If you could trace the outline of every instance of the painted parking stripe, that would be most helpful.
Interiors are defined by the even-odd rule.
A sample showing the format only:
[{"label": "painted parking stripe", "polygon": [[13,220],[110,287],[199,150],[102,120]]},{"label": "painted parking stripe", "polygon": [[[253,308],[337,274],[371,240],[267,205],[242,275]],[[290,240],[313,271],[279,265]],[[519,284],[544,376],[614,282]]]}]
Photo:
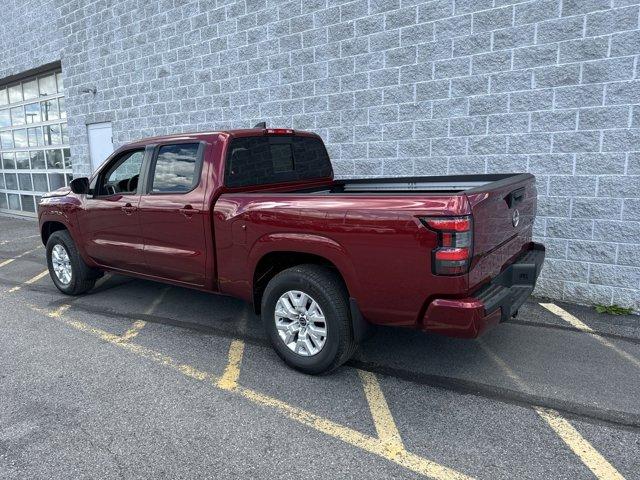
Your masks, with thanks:
[{"label": "painted parking stripe", "polygon": [[560,416],[557,411],[537,407],[536,411],[556,433],[586,465],[598,479],[624,480],[624,478],[589,442],[565,419]]},{"label": "painted parking stripe", "polygon": [[[307,411],[260,392],[236,384],[234,388],[226,391],[240,396],[258,405],[270,408],[299,423],[365,451],[371,453],[421,475],[442,480],[468,480],[472,478],[462,473],[407,451],[404,448],[392,455],[387,446],[380,438],[370,436]],[[198,369],[190,365],[181,363],[169,356],[132,342],[121,342],[121,336],[110,333],[82,322],[67,318],[64,315],[71,305],[65,304],[52,311],[46,310],[34,305],[28,305],[32,310],[40,312],[73,328],[89,334],[118,347],[172,369],[190,378],[208,383],[220,389],[220,377]],[[230,361],[236,362],[239,347],[235,346],[236,353],[229,355]]]},{"label": "painted parking stripe", "polygon": [[228,363],[222,376],[217,383],[217,386],[225,390],[233,390],[237,388],[240,374],[240,368],[243,356],[245,345],[243,340],[233,340],[230,346],[228,356]]},{"label": "painted parking stripe", "polygon": [[361,379],[366,397],[374,423],[379,439],[388,447],[390,455],[395,455],[405,450],[401,437],[386,400],[378,381],[374,373],[369,372],[357,369],[357,372]]},{"label": "painted parking stripe", "polygon": [[[624,480],[624,477],[565,419],[555,410],[538,406],[533,406],[534,410],[542,420],[543,419],[574,453],[591,471],[598,479],[605,480]],[[510,379],[526,392],[530,394],[530,388],[524,380],[496,353],[492,350],[480,339],[479,343],[484,352],[497,364]]]},{"label": "painted parking stripe", "polygon": [[3,267],[13,262],[18,259],[23,257],[36,251],[41,248],[43,246],[39,246],[33,249],[22,253],[12,258],[0,262],[0,267]]},{"label": "painted parking stripe", "polygon": [[606,347],[614,351],[621,357],[640,369],[640,360],[632,355],[621,349],[608,340],[608,339],[601,336],[590,327],[573,315],[560,307],[552,303],[540,303],[541,306],[558,316],[570,324],[575,328],[579,330],[590,334],[593,338]]},{"label": "painted parking stripe", "polygon": [[23,286],[30,285],[35,283],[49,274],[49,270],[46,270],[42,272],[31,278],[23,283],[23,284],[15,286],[8,290],[9,293],[12,293],[21,289]]}]

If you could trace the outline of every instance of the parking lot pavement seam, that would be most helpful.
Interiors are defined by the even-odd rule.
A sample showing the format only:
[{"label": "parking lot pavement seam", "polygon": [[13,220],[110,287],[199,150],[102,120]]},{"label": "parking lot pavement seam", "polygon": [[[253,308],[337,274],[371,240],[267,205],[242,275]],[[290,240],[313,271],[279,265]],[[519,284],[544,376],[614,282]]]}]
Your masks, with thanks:
[{"label": "parking lot pavement seam", "polygon": [[379,440],[386,445],[391,455],[395,455],[404,450],[405,448],[398,429],[387,402],[375,374],[373,373],[357,369],[358,374],[362,382],[365,395],[376,430]]},{"label": "parking lot pavement seam", "polygon": [[5,266],[13,262],[18,259],[30,254],[42,248],[42,245],[40,245],[35,248],[28,251],[22,253],[13,257],[0,262],[0,268]]},{"label": "parking lot pavement seam", "polygon": [[[416,473],[439,480],[469,480],[473,478],[453,469],[407,451],[403,448],[392,453],[386,444],[380,440],[307,411],[265,394],[237,384],[232,390],[222,389],[219,385],[221,377],[180,362],[165,354],[131,342],[121,342],[121,336],[114,334],[79,321],[68,318],[64,315],[72,304],[68,303],[51,310],[28,304],[29,308],[82,332],[90,334],[102,340],[139,356],[153,361],[193,379],[207,382],[213,386],[233,394],[237,394],[257,404],[277,410],[289,418],[339,440],[385,459]],[[232,360],[236,361],[240,348],[235,346]]]},{"label": "parking lot pavement seam", "polygon": [[49,270],[48,269],[38,274],[19,285],[17,285],[13,287],[8,290],[8,293],[12,293],[17,291],[21,289],[22,287],[27,285],[31,285],[35,283],[49,274]]},{"label": "parking lot pavement seam", "polygon": [[607,339],[599,335],[590,327],[573,315],[560,307],[552,303],[540,303],[541,306],[558,316],[576,328],[591,335],[595,340],[616,353],[621,357],[638,368],[640,368],[640,359],[637,358],[616,346]]},{"label": "parking lot pavement seam", "polygon": [[[601,480],[624,480],[623,476],[618,472],[616,468],[607,461],[574,427],[555,410],[534,405],[533,409],[538,415],[558,436],[596,477]],[[482,349],[503,371],[517,385],[528,393],[530,389],[525,381],[496,353],[480,339],[479,343]]]}]

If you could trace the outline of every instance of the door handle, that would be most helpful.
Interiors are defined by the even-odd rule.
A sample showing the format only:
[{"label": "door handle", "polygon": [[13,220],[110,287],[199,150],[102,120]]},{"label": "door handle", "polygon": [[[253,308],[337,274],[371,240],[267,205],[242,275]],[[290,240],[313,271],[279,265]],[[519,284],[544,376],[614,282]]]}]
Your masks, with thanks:
[{"label": "door handle", "polygon": [[133,207],[131,203],[126,203],[125,205],[121,207],[121,209],[125,214],[130,215],[136,211],[137,209],[138,208],[134,206]]},{"label": "door handle", "polygon": [[182,208],[178,210],[182,213],[185,217],[190,218],[197,212],[191,205],[187,205]]}]

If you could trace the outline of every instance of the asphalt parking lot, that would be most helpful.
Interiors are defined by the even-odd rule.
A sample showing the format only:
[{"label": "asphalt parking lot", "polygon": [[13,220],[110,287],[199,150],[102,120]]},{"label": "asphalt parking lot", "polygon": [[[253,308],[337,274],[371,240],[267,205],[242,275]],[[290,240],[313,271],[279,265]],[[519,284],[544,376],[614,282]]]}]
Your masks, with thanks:
[{"label": "asphalt parking lot", "polygon": [[46,272],[46,264],[35,221],[0,216],[0,290],[2,299],[0,341],[0,478],[238,478],[491,478],[640,478],[640,317],[609,317],[584,307],[533,300],[524,306],[518,318],[502,325],[476,341],[449,339],[406,330],[380,329],[362,345],[354,360],[333,374],[321,377],[306,376],[286,368],[268,345],[259,321],[248,305],[234,299],[107,274],[88,295],[72,298],[58,293]]}]

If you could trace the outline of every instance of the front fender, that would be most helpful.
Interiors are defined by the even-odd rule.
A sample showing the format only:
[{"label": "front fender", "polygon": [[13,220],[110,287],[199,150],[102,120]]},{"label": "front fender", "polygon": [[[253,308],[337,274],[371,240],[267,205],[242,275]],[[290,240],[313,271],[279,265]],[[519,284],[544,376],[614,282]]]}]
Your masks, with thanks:
[{"label": "front fender", "polygon": [[258,262],[266,255],[273,252],[284,252],[288,251],[315,255],[323,258],[335,265],[345,282],[351,297],[358,298],[360,291],[360,287],[355,269],[345,248],[334,240],[326,236],[316,234],[283,232],[264,235],[255,242],[249,253],[248,264],[251,274],[255,272]]},{"label": "front fender", "polygon": [[77,200],[66,197],[63,199],[53,197],[49,199],[44,199],[40,205],[38,213],[39,227],[41,238],[44,244],[43,228],[47,222],[54,222],[62,224],[67,229],[73,240],[80,255],[87,264],[93,266],[95,262],[87,256],[84,246],[83,238],[77,220]]}]

